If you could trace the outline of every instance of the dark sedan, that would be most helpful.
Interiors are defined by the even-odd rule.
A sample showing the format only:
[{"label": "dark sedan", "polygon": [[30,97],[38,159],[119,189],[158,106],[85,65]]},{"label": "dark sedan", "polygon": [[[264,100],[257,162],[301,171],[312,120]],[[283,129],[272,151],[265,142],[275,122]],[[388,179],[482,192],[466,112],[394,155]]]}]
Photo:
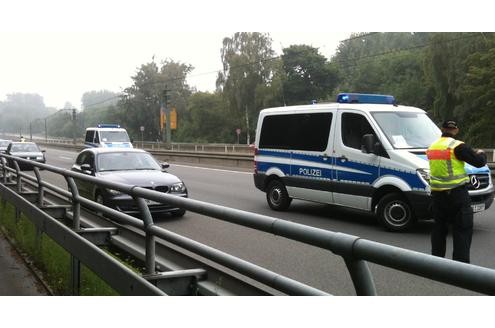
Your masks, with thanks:
[{"label": "dark sedan", "polygon": [[[184,197],[189,196],[185,184],[177,177],[163,170],[169,166],[165,163],[161,164],[149,153],[140,149],[116,148],[89,148],[80,152],[72,169],[73,171],[115,182],[132,185]],[[137,205],[131,196],[116,190],[104,188],[76,179],[80,195],[122,212],[133,215],[138,215],[139,211]],[[145,200],[153,216],[163,213],[168,213],[178,217],[185,215],[186,210],[150,200]]]},{"label": "dark sedan", "polygon": [[[8,146],[5,153],[8,155],[14,156],[29,160],[35,161],[41,163],[46,163],[45,151],[40,149],[36,143],[30,142],[11,142]],[[33,165],[25,163],[18,161],[19,167],[22,170],[33,170]],[[13,168],[15,167],[12,159],[8,159],[8,165]]]}]

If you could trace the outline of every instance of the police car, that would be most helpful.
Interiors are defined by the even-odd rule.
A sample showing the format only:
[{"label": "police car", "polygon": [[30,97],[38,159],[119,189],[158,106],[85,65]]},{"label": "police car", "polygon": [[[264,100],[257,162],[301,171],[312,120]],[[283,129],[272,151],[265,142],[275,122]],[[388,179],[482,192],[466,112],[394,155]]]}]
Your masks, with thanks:
[{"label": "police car", "polygon": [[[425,150],[441,135],[440,130],[421,108],[397,105],[392,95],[354,94],[338,94],[337,103],[282,107],[262,110],[259,115],[255,145],[255,163],[254,182],[256,187],[265,193],[268,204],[273,210],[286,210],[290,205],[292,198],[342,206],[374,213],[385,228],[392,231],[407,230],[417,219],[431,219],[431,196],[428,181],[430,172]],[[486,210],[492,205],[494,188],[488,166],[476,168],[466,163],[466,170],[470,177],[469,192],[475,212]]]},{"label": "police car", "polygon": [[126,130],[122,128],[117,124],[98,124],[97,127],[91,127],[86,129],[85,138],[85,148],[105,147],[122,148],[134,148],[130,140]]}]

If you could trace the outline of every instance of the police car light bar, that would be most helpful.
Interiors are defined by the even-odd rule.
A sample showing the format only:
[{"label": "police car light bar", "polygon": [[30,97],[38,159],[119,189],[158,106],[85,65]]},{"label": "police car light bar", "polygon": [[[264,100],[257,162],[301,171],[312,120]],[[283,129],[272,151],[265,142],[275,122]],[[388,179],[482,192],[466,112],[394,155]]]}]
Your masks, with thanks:
[{"label": "police car light bar", "polygon": [[340,93],[337,97],[337,103],[358,103],[381,104],[390,104],[395,105],[395,98],[390,95],[369,94],[349,93]]},{"label": "police car light bar", "polygon": [[120,128],[120,125],[118,124],[108,124],[105,123],[101,124],[97,124],[97,127],[100,128]]}]

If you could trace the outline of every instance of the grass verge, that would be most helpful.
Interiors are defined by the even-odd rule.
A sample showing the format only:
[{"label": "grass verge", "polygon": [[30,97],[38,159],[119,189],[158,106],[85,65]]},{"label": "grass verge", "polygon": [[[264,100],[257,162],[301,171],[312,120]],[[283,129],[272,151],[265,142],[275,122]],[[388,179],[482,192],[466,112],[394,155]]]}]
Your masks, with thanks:
[{"label": "grass verge", "polygon": [[[29,261],[33,263],[38,270],[42,272],[44,280],[56,295],[71,295],[72,292],[70,279],[71,275],[70,262],[70,254],[45,234],[38,231],[33,223],[26,217],[22,213],[19,218],[16,218],[16,212],[14,206],[0,199],[0,224],[7,235],[15,242],[15,246],[22,252],[28,255]],[[83,264],[81,266],[80,295],[95,296],[117,295],[119,294]]]}]

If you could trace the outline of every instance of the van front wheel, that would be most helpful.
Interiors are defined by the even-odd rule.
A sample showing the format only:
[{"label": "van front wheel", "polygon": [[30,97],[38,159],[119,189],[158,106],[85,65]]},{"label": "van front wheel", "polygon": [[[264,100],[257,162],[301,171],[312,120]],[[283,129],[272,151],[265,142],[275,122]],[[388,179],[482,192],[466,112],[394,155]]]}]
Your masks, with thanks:
[{"label": "van front wheel", "polygon": [[388,231],[403,231],[409,228],[414,224],[415,220],[411,207],[404,197],[397,193],[393,193],[384,196],[379,202],[377,206],[377,215],[380,222]]},{"label": "van front wheel", "polygon": [[283,183],[278,180],[274,180],[269,183],[266,193],[266,198],[270,208],[277,211],[281,211],[286,210],[289,206],[292,200],[288,195],[287,191]]}]

